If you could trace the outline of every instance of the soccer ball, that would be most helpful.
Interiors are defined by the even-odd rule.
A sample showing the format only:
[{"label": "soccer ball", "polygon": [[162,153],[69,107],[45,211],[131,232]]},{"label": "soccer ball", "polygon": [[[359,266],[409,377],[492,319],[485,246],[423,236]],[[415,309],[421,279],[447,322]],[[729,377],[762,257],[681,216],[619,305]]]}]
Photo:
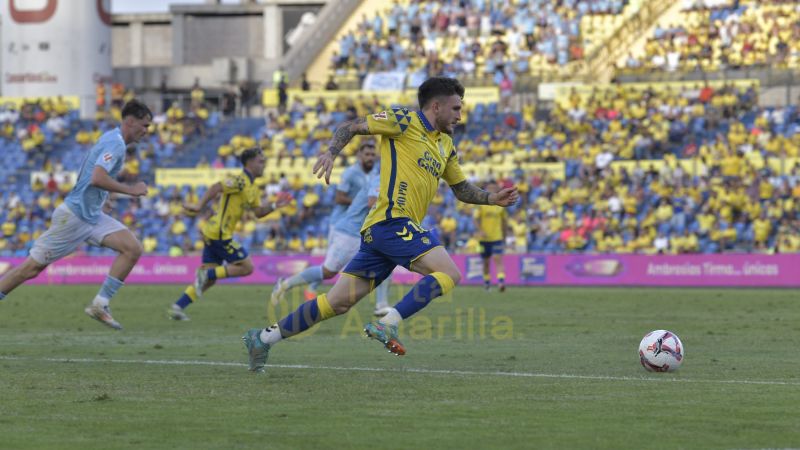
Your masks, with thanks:
[{"label": "soccer ball", "polygon": [[681,341],[676,334],[666,330],[655,330],[644,336],[639,346],[639,351],[640,361],[642,365],[647,371],[656,372],[669,372],[677,370],[683,362],[685,350]]}]

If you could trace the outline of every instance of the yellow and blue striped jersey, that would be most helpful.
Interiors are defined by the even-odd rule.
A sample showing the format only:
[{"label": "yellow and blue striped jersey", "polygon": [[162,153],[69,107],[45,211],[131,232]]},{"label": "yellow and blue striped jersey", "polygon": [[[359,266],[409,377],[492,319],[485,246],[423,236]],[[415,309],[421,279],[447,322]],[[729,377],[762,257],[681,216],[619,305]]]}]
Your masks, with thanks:
[{"label": "yellow and blue striped jersey", "polygon": [[483,234],[481,241],[490,242],[499,241],[503,239],[503,228],[504,220],[507,216],[506,210],[502,207],[494,205],[480,205],[473,215],[476,219]]},{"label": "yellow and blue striped jersey", "polygon": [[254,179],[246,170],[241,173],[228,176],[221,182],[222,194],[216,214],[205,223],[202,229],[203,236],[211,240],[227,240],[232,239],[233,233],[245,210],[259,206],[260,202],[260,190],[254,183]]},{"label": "yellow and blue striped jersey", "polygon": [[367,123],[370,134],[382,136],[380,147],[381,170],[379,194],[375,205],[366,218],[362,227],[362,231],[379,222],[400,217],[408,217],[417,224],[421,223],[437,190],[440,178],[445,180],[449,185],[454,185],[466,180],[459,165],[455,147],[451,137],[434,129],[421,111],[411,112],[405,109],[396,108],[367,116]]}]

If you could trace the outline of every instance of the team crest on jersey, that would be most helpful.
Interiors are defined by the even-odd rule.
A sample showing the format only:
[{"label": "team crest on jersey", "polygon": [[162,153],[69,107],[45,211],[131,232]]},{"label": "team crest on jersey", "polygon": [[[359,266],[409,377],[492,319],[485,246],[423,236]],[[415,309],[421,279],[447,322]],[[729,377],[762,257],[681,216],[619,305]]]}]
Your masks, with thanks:
[{"label": "team crest on jersey", "polygon": [[106,162],[110,162],[113,158],[113,156],[109,153],[105,153],[103,156],[103,160]]},{"label": "team crest on jersey", "polygon": [[438,146],[440,155],[443,158],[447,159],[446,155],[445,150],[441,141],[440,139],[439,141],[437,141]]},{"label": "team crest on jersey", "polygon": [[423,244],[428,245],[432,244],[431,243],[430,239],[427,237],[423,237],[421,240]]},{"label": "team crest on jersey", "polygon": [[387,120],[387,114],[384,110],[383,112],[377,113],[372,115],[373,119],[378,120]]}]

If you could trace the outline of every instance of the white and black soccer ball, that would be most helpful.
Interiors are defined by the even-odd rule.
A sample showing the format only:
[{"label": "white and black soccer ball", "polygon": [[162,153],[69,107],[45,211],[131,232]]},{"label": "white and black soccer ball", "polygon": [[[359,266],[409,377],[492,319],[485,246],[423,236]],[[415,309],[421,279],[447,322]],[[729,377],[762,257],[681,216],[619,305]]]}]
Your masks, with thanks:
[{"label": "white and black soccer ball", "polygon": [[644,336],[639,346],[639,351],[640,361],[642,365],[647,371],[656,372],[671,372],[677,370],[682,364],[684,358],[685,350],[681,341],[675,333],[665,330],[655,330]]}]

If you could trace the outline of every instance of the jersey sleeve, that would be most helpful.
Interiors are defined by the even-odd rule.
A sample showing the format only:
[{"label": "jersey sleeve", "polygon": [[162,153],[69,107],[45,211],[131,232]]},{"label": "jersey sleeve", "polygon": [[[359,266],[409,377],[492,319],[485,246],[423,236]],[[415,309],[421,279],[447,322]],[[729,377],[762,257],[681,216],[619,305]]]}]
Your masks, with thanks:
[{"label": "jersey sleeve", "polygon": [[452,186],[466,180],[466,179],[460,167],[457,154],[455,148],[451,148],[451,149],[442,177],[450,186]]},{"label": "jersey sleeve", "polygon": [[395,108],[374,114],[368,115],[366,118],[368,127],[370,134],[391,137],[397,137],[403,134],[411,123],[411,114],[408,110]]},{"label": "jersey sleeve", "polygon": [[246,182],[245,181],[243,175],[239,174],[240,175],[229,175],[224,178],[221,183],[223,194],[231,194],[241,192],[245,187]]},{"label": "jersey sleeve", "polygon": [[126,153],[124,144],[115,142],[114,144],[100,152],[96,161],[95,162],[95,166],[101,166],[106,172],[111,173],[114,167],[121,166],[124,162]]}]

